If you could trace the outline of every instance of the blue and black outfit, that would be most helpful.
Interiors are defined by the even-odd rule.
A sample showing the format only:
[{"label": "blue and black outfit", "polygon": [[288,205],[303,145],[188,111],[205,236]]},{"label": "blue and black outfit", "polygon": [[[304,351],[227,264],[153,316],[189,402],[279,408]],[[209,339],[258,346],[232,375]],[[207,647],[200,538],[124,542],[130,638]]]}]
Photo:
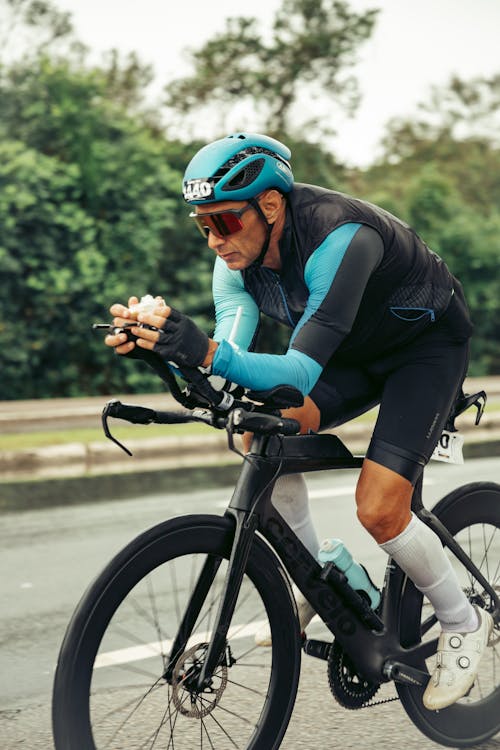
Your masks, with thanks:
[{"label": "blue and black outfit", "polygon": [[[381,403],[379,414],[367,456],[414,481],[433,451],[465,374],[468,358],[468,342],[472,328],[461,287],[442,260],[404,223],[378,207],[343,194],[304,184],[296,184],[287,197],[286,221],[280,244],[282,267],[279,273],[258,264],[241,271],[231,271],[221,259],[216,260],[213,283],[216,318],[215,340],[220,342],[213,363],[213,372],[253,389],[262,390],[287,382],[311,397],[321,411],[321,428],[336,426]],[[293,329],[288,350],[284,355],[254,354],[252,350],[261,312]],[[238,306],[242,308],[242,317],[234,345],[227,341]]]}]

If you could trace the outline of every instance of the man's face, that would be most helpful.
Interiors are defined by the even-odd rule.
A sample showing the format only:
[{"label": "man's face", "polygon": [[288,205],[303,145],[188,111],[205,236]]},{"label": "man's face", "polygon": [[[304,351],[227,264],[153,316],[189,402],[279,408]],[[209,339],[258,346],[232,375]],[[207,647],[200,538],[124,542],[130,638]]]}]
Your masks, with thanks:
[{"label": "man's face", "polygon": [[[207,240],[209,248],[222,258],[230,270],[242,270],[248,267],[258,258],[265,240],[266,230],[264,223],[254,208],[250,207],[241,216],[242,229],[233,234],[221,238],[216,236],[213,232],[209,232]],[[200,216],[206,213],[220,212],[230,210],[239,210],[249,205],[247,201],[226,201],[204,205],[197,205],[195,211]]]}]

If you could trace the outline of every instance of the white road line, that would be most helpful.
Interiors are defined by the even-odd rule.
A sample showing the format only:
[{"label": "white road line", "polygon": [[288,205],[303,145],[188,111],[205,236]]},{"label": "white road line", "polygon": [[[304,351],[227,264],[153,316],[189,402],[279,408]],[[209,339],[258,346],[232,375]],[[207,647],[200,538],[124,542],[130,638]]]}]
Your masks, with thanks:
[{"label": "white road line", "polygon": [[[173,642],[170,638],[165,640],[147,643],[106,652],[98,655],[94,664],[95,669],[120,665],[159,656],[170,652]],[[260,628],[267,623],[267,620],[261,620],[248,625],[235,625],[231,626],[228,632],[228,639],[235,640],[249,637],[253,637]],[[210,634],[206,632],[202,632],[197,634],[188,641],[187,648],[191,647],[197,643],[202,643],[209,640]]]},{"label": "white road line", "polygon": [[[97,655],[94,668],[109,667],[159,656],[163,653],[168,654],[172,646],[172,640],[167,640],[152,642],[136,646],[119,649]],[[310,499],[316,499],[343,496],[354,496],[355,490],[355,485],[339,487],[327,487],[310,490],[309,495]],[[230,628],[228,636],[231,640],[254,636],[255,633],[268,621],[262,620],[246,626],[235,625]],[[188,646],[208,640],[210,634],[200,633],[188,641]],[[435,484],[433,479],[424,479],[424,486]],[[218,507],[227,507],[227,500],[216,503]]]}]

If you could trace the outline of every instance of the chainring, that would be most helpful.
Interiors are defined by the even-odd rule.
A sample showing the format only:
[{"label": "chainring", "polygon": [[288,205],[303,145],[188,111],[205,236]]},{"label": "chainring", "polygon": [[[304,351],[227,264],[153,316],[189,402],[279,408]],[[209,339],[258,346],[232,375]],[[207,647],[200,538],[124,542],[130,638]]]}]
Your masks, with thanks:
[{"label": "chainring", "polygon": [[361,708],[369,702],[378,691],[380,684],[370,682],[358,674],[350,658],[335,640],[330,649],[328,660],[328,676],[330,689],[337,702],[344,707],[352,710]]}]

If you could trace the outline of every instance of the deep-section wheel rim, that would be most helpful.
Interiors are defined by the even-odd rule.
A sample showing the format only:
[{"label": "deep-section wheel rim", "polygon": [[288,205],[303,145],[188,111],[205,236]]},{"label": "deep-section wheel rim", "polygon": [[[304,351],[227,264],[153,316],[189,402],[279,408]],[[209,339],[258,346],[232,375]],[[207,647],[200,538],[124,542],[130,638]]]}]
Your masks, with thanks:
[{"label": "deep-section wheel rim", "polygon": [[[499,629],[497,624],[490,643],[481,661],[476,681],[467,695],[448,708],[437,712],[427,711],[422,704],[423,688],[415,688],[399,685],[398,691],[408,713],[413,720],[425,734],[441,744],[456,747],[467,747],[485,740],[500,731],[500,660]],[[492,586],[498,591],[500,586],[500,486],[489,483],[475,483],[458,489],[446,497],[436,506],[435,511]],[[437,637],[440,631],[431,606],[416,590],[412,585],[408,585],[403,596],[402,609],[402,639],[407,645]],[[447,554],[463,588],[471,602],[486,609],[492,609],[491,598],[447,549]],[[431,657],[419,666],[432,671],[436,657]]]},{"label": "deep-section wheel rim", "polygon": [[[209,685],[199,693],[196,678],[215,619],[231,547],[231,524],[218,519],[217,524],[190,528],[188,521],[166,534],[152,534],[150,542],[133,546],[118,555],[88,592],[73,619],[61,651],[54,691],[54,719],[56,746],[70,750],[109,750],[166,747],[179,750],[276,747],[286,728],[294,700],[300,664],[300,642],[297,622],[290,604],[289,594],[275,557],[261,541],[256,540],[243,581],[224,652]],[[182,652],[169,659],[172,643],[199,572],[207,558],[220,563],[193,632]],[[254,635],[269,620],[274,640],[271,648],[256,647]]]}]

